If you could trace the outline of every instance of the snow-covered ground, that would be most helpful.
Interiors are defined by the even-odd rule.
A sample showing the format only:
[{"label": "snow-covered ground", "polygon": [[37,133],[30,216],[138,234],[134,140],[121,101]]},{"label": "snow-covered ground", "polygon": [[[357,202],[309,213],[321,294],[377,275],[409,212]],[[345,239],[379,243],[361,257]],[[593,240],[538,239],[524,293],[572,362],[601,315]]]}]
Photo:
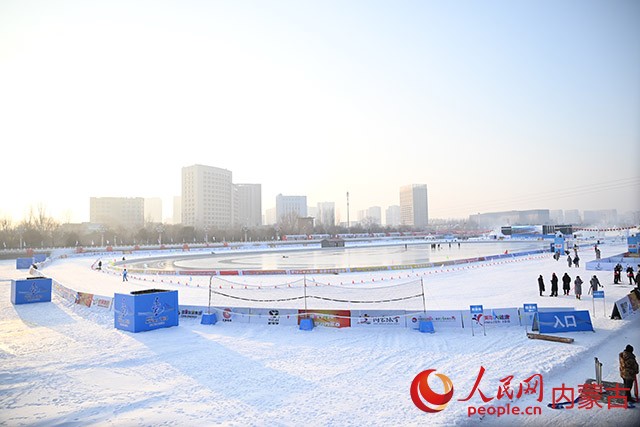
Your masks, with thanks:
[{"label": "snow-covered ground", "polygon": [[[201,325],[197,319],[180,319],[180,326],[135,334],[113,329],[113,311],[85,308],[54,295],[52,303],[12,306],[8,279],[24,277],[26,273],[15,270],[15,261],[1,261],[0,270],[0,425],[338,425],[584,425],[636,425],[640,420],[640,408],[624,410],[603,408],[554,410],[546,407],[554,388],[564,385],[576,389],[594,374],[594,356],[603,363],[603,379],[619,382],[617,354],[629,343],[640,351],[639,314],[627,320],[609,320],[613,302],[630,292],[629,285],[614,285],[611,272],[597,272],[606,294],[606,317],[600,300],[592,319],[596,332],[565,333],[576,342],[565,344],[527,339],[523,326],[486,329],[486,335],[466,329],[439,330],[434,334],[423,334],[409,328],[345,329],[321,328],[303,332],[294,326],[231,324]],[[427,309],[468,309],[470,304],[482,304],[486,307],[521,307],[523,303],[537,302],[540,307],[571,307],[592,311],[592,299],[586,295],[588,279],[594,274],[583,267],[569,269],[563,259],[556,261],[549,254],[426,270],[307,276],[309,292],[342,293],[345,287],[361,286],[358,292],[392,295],[420,278],[424,283]],[[207,305],[209,277],[144,276],[134,275],[124,284],[119,275],[91,270],[95,257],[58,260],[43,269],[44,274],[77,291],[103,295],[155,287],[179,290],[180,304]],[[520,407],[541,406],[542,415],[468,416],[470,406],[507,406],[507,398],[484,403],[477,392],[467,401],[459,401],[470,395],[482,366],[485,371],[478,388],[486,395],[495,398],[502,379],[513,374],[512,387],[534,374],[542,374],[544,399],[539,403],[532,394],[510,402]],[[454,386],[453,400],[439,413],[424,413],[412,403],[409,390],[415,376],[428,368],[449,376]],[[213,280],[214,286],[230,294],[271,297],[301,291],[300,276],[244,276]],[[549,293],[551,272],[565,273],[584,278],[584,297],[579,301],[573,296],[539,297],[536,278],[542,273]],[[422,300],[371,308],[422,309]],[[625,252],[625,245],[601,245],[603,257]],[[216,295],[215,305],[239,305]],[[583,266],[592,253],[582,253]],[[438,391],[437,379],[429,386]],[[299,300],[289,307],[301,308]]]}]

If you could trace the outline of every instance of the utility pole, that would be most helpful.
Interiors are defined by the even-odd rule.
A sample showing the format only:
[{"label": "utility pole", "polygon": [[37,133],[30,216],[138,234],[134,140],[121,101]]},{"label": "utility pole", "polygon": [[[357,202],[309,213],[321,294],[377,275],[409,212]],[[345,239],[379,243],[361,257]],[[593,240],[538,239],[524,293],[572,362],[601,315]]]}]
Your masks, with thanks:
[{"label": "utility pole", "polygon": [[346,194],[347,204],[347,230],[349,233],[350,226],[349,209],[349,194],[348,190]]}]

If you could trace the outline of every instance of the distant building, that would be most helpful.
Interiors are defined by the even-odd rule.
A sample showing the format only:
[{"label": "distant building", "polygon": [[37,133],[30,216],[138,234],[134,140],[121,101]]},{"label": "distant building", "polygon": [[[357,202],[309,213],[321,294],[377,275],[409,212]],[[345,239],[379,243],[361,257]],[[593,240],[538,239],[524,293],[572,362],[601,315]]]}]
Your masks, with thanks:
[{"label": "distant building", "polygon": [[608,210],[587,210],[583,211],[583,223],[586,225],[612,225],[618,223],[618,215],[616,209],[610,209]]},{"label": "distant building", "polygon": [[316,221],[316,225],[326,227],[334,227],[336,219],[335,214],[335,202],[319,202],[317,205]]},{"label": "distant building", "polygon": [[499,226],[523,226],[533,224],[548,224],[550,221],[549,210],[543,209],[538,210],[508,211],[487,213],[470,215],[469,220],[475,223],[480,227],[487,228],[491,228]]},{"label": "distant building", "polygon": [[102,224],[109,227],[116,228],[135,229],[144,227],[144,198],[140,197],[133,198],[113,197],[90,197],[90,222],[96,224]]},{"label": "distant building", "polygon": [[256,227],[262,225],[262,203],[261,184],[234,184],[234,197],[235,225],[250,227]]},{"label": "distant building", "polygon": [[182,168],[182,218],[181,223],[185,226],[192,226],[199,229],[209,227],[230,228],[233,224],[233,196],[232,171],[215,167],[200,165],[194,165]]},{"label": "distant building", "polygon": [[144,198],[144,219],[145,223],[162,223],[162,198]]},{"label": "distant building", "polygon": [[264,224],[269,225],[273,225],[277,223],[276,207],[272,207],[265,210],[265,217]]},{"label": "distant building", "polygon": [[424,184],[403,185],[400,189],[400,219],[401,225],[417,228],[425,228],[428,224],[428,201],[427,186]]},{"label": "distant building", "polygon": [[564,213],[564,220],[563,222],[567,224],[580,224],[582,223],[582,219],[578,210],[576,209],[572,209],[574,210],[565,210]]},{"label": "distant building", "polygon": [[400,205],[393,205],[388,207],[385,211],[385,225],[394,227],[400,225]]},{"label": "distant building", "polygon": [[375,206],[367,209],[365,213],[365,218],[371,221],[373,223],[371,224],[381,225],[382,223],[382,211],[381,207],[377,206]]},{"label": "distant building", "polygon": [[276,196],[276,220],[279,224],[284,217],[307,218],[307,196],[285,196],[280,194]]},{"label": "distant building", "polygon": [[181,196],[174,196],[173,199],[173,204],[172,223],[175,224],[181,224],[182,220],[182,200]]},{"label": "distant building", "polygon": [[564,215],[563,210],[549,210],[549,215],[551,223],[556,224],[563,224],[564,222]]}]

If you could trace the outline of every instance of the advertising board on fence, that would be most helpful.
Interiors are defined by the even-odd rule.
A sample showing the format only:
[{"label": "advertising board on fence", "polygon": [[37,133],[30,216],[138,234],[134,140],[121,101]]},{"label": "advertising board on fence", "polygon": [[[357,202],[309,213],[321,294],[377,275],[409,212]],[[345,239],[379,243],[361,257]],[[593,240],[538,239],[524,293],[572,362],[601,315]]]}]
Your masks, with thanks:
[{"label": "advertising board on fence", "polygon": [[436,329],[443,327],[452,327],[461,328],[463,327],[462,320],[462,315],[460,311],[454,310],[429,310],[425,313],[417,313],[407,318],[407,327],[418,329],[420,320],[424,320],[431,321]]},{"label": "advertising board on fence", "polygon": [[352,318],[351,323],[351,327],[405,327],[406,323],[405,312],[400,310],[352,310],[351,313]]},{"label": "advertising board on fence", "polygon": [[241,308],[233,307],[235,308],[225,307],[216,307],[215,310],[219,313],[218,320],[223,323],[250,323],[250,308]]},{"label": "advertising board on fence", "polygon": [[56,282],[53,283],[53,288],[54,292],[60,296],[62,298],[69,302],[73,302],[73,304],[76,300],[77,292],[74,291]]},{"label": "advertising board on fence", "polygon": [[299,310],[299,318],[307,317],[311,317],[314,321],[315,326],[333,327],[337,328],[350,327],[351,323],[350,318],[351,314],[350,310],[314,310],[310,309],[308,310]]},{"label": "advertising board on fence", "polygon": [[[476,320],[476,325],[483,325],[486,327],[520,326],[520,318],[518,308],[513,308],[494,308],[496,309],[483,308],[482,313],[474,313],[473,315]],[[470,325],[472,320],[472,316],[470,312],[465,311],[463,314],[463,321],[465,326]]]},{"label": "advertising board on fence", "polygon": [[616,301],[614,305],[611,317],[613,319],[624,319],[628,317],[633,313],[633,309],[631,301],[628,294],[622,298]]},{"label": "advertising board on fence", "polygon": [[202,306],[197,306],[179,305],[179,318],[198,318],[202,316],[203,312],[206,312],[207,308]]},{"label": "advertising board on fence", "polygon": [[251,316],[250,323],[257,324],[261,324],[274,326],[281,325],[289,325],[294,326],[298,324],[298,309],[270,309],[252,308],[250,312]]}]

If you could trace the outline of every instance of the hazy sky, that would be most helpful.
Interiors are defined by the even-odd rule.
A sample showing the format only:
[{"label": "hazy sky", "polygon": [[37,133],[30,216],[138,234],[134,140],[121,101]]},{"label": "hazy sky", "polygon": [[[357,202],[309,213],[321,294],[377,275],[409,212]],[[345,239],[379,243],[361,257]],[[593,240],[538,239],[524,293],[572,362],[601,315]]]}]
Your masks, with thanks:
[{"label": "hazy sky", "polygon": [[430,218],[464,217],[472,213],[511,209],[640,209],[640,2],[632,0],[572,1],[260,1],[224,0],[110,1],[1,0],[0,5],[0,217],[24,218],[30,207],[42,206],[59,220],[88,221],[90,196],[164,197],[164,217],[171,215],[171,197],[180,194],[181,167],[200,163],[232,170],[235,183],[262,183],[264,209],[275,206],[275,195],[307,195],[309,205],[331,200],[346,212],[345,192],[350,191],[352,219],[360,208],[398,204],[400,185],[419,183],[428,184]]}]

